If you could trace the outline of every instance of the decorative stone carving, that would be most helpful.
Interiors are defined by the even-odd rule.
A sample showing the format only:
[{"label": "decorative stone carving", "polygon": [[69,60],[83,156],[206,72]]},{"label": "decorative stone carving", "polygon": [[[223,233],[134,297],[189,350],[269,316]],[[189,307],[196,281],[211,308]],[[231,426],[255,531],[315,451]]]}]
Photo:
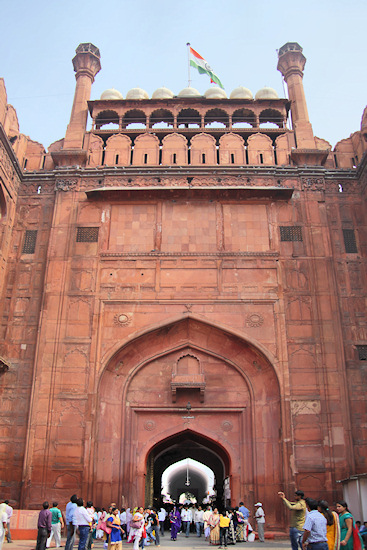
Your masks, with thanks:
[{"label": "decorative stone carving", "polygon": [[118,326],[126,326],[130,324],[131,322],[131,317],[127,314],[123,313],[119,313],[114,315],[114,324]]},{"label": "decorative stone carving", "polygon": [[77,186],[78,180],[76,179],[60,179],[56,181],[56,190],[65,191],[69,191],[73,189]]},{"label": "decorative stone carving", "polygon": [[259,327],[263,325],[264,321],[264,319],[262,315],[258,313],[251,313],[253,314],[248,314],[246,318],[246,325],[249,327]]},{"label": "decorative stone carving", "polygon": [[325,181],[323,177],[302,177],[302,186],[304,190],[312,190],[317,191],[326,189],[325,188]]},{"label": "decorative stone carving", "polygon": [[319,414],[321,411],[321,404],[319,400],[291,400],[291,411],[294,417],[300,414]]},{"label": "decorative stone carving", "polygon": [[144,428],[145,430],[150,431],[154,430],[156,426],[155,422],[153,420],[149,420],[144,423]]},{"label": "decorative stone carving", "polygon": [[232,431],[233,427],[233,424],[229,421],[223,421],[221,426],[223,431],[228,432],[228,431]]}]

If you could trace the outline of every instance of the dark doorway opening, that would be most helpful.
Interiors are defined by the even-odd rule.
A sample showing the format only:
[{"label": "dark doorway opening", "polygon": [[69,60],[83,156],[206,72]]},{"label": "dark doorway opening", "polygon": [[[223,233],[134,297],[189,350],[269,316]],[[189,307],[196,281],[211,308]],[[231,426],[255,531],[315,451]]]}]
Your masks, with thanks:
[{"label": "dark doorway opening", "polygon": [[[216,492],[215,504],[219,506],[229,505],[228,499],[224,502],[224,480],[230,478],[230,461],[227,453],[219,444],[209,439],[188,429],[158,443],[150,452],[147,463],[146,494],[146,506],[153,505],[159,508],[162,504],[161,485],[163,472],[171,465],[185,459],[192,459],[205,465],[212,470],[215,476],[215,483],[214,488]],[[200,473],[190,472],[190,486],[185,489],[194,494],[200,505],[205,495],[205,483]],[[173,500],[178,500],[185,487],[184,477],[178,474],[171,482],[171,496]]]}]

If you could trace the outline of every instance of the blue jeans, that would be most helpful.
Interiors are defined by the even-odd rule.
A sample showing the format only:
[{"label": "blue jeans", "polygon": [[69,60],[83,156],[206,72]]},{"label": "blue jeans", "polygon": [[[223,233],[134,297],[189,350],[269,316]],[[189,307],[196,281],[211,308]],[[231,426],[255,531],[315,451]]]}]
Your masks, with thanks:
[{"label": "blue jeans", "polygon": [[202,532],[203,532],[203,528],[204,524],[201,522],[196,522],[196,532],[198,537],[200,537]]},{"label": "blue jeans", "polygon": [[290,527],[289,533],[291,542],[292,550],[297,550],[302,547],[301,546],[301,539],[303,535],[303,530],[298,530],[298,529],[294,527]]},{"label": "blue jeans", "polygon": [[190,525],[191,525],[190,521],[187,521],[186,523],[186,527],[185,531],[186,537],[189,537],[190,529]]},{"label": "blue jeans", "polygon": [[326,542],[317,542],[315,543],[309,543],[308,548],[311,550],[328,550],[328,543]]},{"label": "blue jeans", "polygon": [[88,537],[90,530],[90,529],[89,525],[80,525],[79,527],[78,525],[79,533],[79,539],[78,550],[85,550]]},{"label": "blue jeans", "polygon": [[65,550],[72,550],[73,548],[74,543],[75,539],[75,528],[72,523],[68,523],[67,526],[67,537],[65,545]]}]

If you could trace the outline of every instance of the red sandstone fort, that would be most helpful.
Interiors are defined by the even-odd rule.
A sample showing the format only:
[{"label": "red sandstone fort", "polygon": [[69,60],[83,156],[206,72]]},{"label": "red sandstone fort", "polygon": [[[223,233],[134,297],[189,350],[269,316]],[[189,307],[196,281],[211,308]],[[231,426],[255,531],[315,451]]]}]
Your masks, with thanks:
[{"label": "red sandstone fort", "polygon": [[189,86],[176,95],[165,87],[155,91],[151,98],[142,88],[131,89],[124,98],[118,90],[106,90],[99,100],[90,101],[92,84],[100,68],[100,52],[93,44],[80,44],[73,60],[76,81],[75,96],[65,136],[46,149],[20,133],[15,109],[8,104],[4,82],[0,79],[0,293],[1,497],[11,499],[18,508],[38,508],[46,498],[64,505],[74,491],[102,506],[112,501],[122,504],[151,503],[160,497],[162,471],[181,458],[193,458],[209,466],[215,474],[218,499],[234,505],[243,499],[250,508],[259,498],[266,506],[268,527],[286,526],[286,514],[276,494],[279,489],[291,495],[296,487],[315,497],[322,496],[332,502],[346,490],[366,484],[367,461],[366,376],[367,359],[366,260],[367,110],[362,117],[361,128],[334,147],[315,135],[309,120],[302,79],[306,60],[298,43],[286,43],[279,51],[278,68],[285,80],[289,98],[280,98],[272,88],[260,89],[254,97],[246,87],[235,88],[228,98],[224,91],[214,86],[203,95]]}]

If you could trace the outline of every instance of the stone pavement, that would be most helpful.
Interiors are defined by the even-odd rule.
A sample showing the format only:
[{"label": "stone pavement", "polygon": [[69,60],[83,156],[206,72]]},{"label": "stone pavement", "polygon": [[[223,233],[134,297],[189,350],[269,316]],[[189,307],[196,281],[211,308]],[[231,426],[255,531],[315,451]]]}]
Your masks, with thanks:
[{"label": "stone pavement", "polygon": [[[219,547],[210,547],[208,543],[203,537],[199,538],[193,534],[188,538],[182,535],[175,542],[171,541],[168,532],[167,535],[161,538],[161,543],[160,548],[163,550],[183,549],[192,550],[202,550],[211,548],[215,550]],[[257,541],[250,543],[237,543],[234,547],[238,550],[283,550],[290,549],[290,543],[288,539],[282,540],[270,540],[263,543]],[[5,541],[3,545],[3,550],[34,550],[36,545],[36,540],[14,540],[10,548]],[[103,550],[103,542],[97,540],[94,544],[94,550]],[[123,540],[123,550],[132,550],[132,544],[128,544]],[[154,550],[157,546],[151,545],[145,548]],[[65,538],[62,538],[62,549],[65,544]],[[74,550],[78,550],[77,544],[74,544]],[[53,543],[50,550],[55,550]],[[233,548],[232,546],[228,546],[229,550]]]}]

